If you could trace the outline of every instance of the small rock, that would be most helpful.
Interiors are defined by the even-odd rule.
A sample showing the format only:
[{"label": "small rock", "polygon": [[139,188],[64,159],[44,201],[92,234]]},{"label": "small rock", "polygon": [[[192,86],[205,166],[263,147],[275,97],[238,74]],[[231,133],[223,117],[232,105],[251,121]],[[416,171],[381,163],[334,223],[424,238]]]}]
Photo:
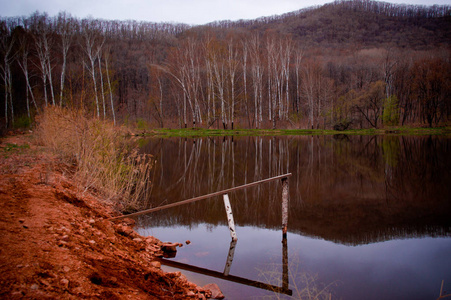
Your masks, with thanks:
[{"label": "small rock", "polygon": [[51,286],[48,280],[44,279],[39,279],[39,282],[47,287],[50,287]]},{"label": "small rock", "polygon": [[134,226],[136,222],[134,219],[128,218],[124,218],[122,223],[123,223],[129,226]]},{"label": "small rock", "polygon": [[72,289],[72,293],[76,295],[80,295],[83,294],[83,288],[81,287],[76,287]]},{"label": "small rock", "polygon": [[150,252],[155,252],[159,250],[161,249],[159,247],[155,247],[151,245],[146,245],[146,249]]},{"label": "small rock", "polygon": [[100,220],[102,221],[98,221],[97,224],[98,228],[100,229],[104,232],[110,235],[112,235],[116,232],[115,231],[111,222],[106,220]]},{"label": "small rock", "polygon": [[89,222],[89,224],[94,224],[95,222],[95,220],[94,219],[90,219]]},{"label": "small rock", "polygon": [[15,291],[11,293],[11,296],[14,298],[22,298],[25,294],[21,291]]},{"label": "small rock", "polygon": [[189,291],[185,294],[189,297],[191,297],[195,296],[195,293],[194,292],[190,290],[191,291]]},{"label": "small rock", "polygon": [[167,252],[175,252],[177,251],[176,247],[180,244],[176,243],[163,243],[162,247],[161,248],[162,251]]},{"label": "small rock", "polygon": [[157,246],[161,246],[163,243],[159,240],[154,237],[150,236],[149,236],[145,238],[147,243],[152,244]]},{"label": "small rock", "polygon": [[168,276],[172,278],[178,278],[183,275],[182,274],[180,271],[175,271],[177,272],[173,272],[167,273]]},{"label": "small rock", "polygon": [[94,245],[95,244],[97,243],[93,240],[89,240],[89,243]]},{"label": "small rock", "polygon": [[140,238],[134,238],[133,241],[137,242],[141,242],[144,241]]},{"label": "small rock", "polygon": [[50,245],[46,244],[45,244],[41,246],[41,250],[45,252],[48,252],[52,250],[52,247]]},{"label": "small rock", "polygon": [[151,236],[147,236],[146,238],[146,242],[151,243],[156,243],[157,241],[157,239],[155,237]]},{"label": "small rock", "polygon": [[154,261],[150,262],[150,264],[152,267],[160,269],[161,267],[161,263],[158,261]]},{"label": "small rock", "polygon": [[188,282],[187,284],[190,289],[192,290],[196,290],[197,285],[191,282]]},{"label": "small rock", "polygon": [[62,242],[63,241],[67,241],[69,239],[69,235],[65,235],[61,237]]},{"label": "small rock", "polygon": [[25,221],[26,220],[22,218],[18,220],[20,223],[24,223]]},{"label": "small rock", "polygon": [[181,275],[178,280],[178,284],[179,283],[183,285],[185,285],[189,282],[188,281],[185,275],[181,274]]},{"label": "small rock", "polygon": [[61,285],[66,289],[68,288],[69,284],[69,280],[64,278],[60,280]]},{"label": "small rock", "polygon": [[121,225],[116,225],[114,227],[117,233],[118,233],[124,236],[133,236],[134,234],[134,232],[130,227]]},{"label": "small rock", "polygon": [[225,297],[221,291],[218,285],[214,283],[210,284],[208,284],[203,287],[206,290],[210,290],[211,292],[211,298],[214,299],[224,299]]},{"label": "small rock", "polygon": [[67,273],[68,272],[71,270],[68,266],[64,266],[63,269],[63,271]]},{"label": "small rock", "polygon": [[191,243],[190,239],[189,241],[188,239],[185,243],[188,245]]},{"label": "small rock", "polygon": [[65,241],[61,240],[56,244],[61,247],[66,245],[69,244]]},{"label": "small rock", "polygon": [[32,284],[30,287],[31,290],[38,290],[39,288],[40,287],[36,284]]}]

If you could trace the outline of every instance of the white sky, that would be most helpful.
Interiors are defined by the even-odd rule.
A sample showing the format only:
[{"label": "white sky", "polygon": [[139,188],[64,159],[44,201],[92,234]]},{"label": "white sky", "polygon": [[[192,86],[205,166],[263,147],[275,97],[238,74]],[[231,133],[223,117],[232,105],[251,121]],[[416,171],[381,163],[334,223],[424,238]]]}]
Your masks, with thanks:
[{"label": "white sky", "polygon": [[[176,22],[196,25],[221,20],[254,19],[263,16],[277,15],[316,5],[332,2],[332,0],[214,0],[0,0],[0,17],[17,16],[28,16],[36,11],[47,12],[51,17],[61,11],[65,11],[76,17],[82,18],[89,17],[113,20],[132,20],[156,22]],[[451,0],[389,0],[385,2],[428,5],[438,4],[443,5],[451,5]]]}]

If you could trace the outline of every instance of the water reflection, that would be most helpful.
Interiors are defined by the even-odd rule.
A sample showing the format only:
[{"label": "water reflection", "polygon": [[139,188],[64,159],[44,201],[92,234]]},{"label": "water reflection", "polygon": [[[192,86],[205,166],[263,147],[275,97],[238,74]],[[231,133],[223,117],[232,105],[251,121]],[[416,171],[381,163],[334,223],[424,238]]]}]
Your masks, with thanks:
[{"label": "water reflection", "polygon": [[230,246],[224,272],[220,272],[192,265],[171,260],[161,259],[161,263],[164,265],[208,276],[213,277],[232,282],[238,283],[238,284],[250,286],[276,293],[292,296],[293,291],[289,289],[288,259],[286,243],[287,238],[284,236],[284,255],[283,270],[283,275],[282,286],[273,285],[268,283],[232,275],[230,275],[230,267],[231,269],[235,249],[237,242],[236,240],[232,240]]},{"label": "water reflection", "polygon": [[[407,237],[438,236],[449,236],[451,225],[449,215],[451,211],[449,196],[451,192],[450,180],[451,160],[449,153],[451,144],[449,139],[437,137],[371,136],[291,136],[287,137],[223,137],[188,139],[179,138],[167,139],[149,139],[142,150],[156,157],[156,164],[152,174],[153,190],[146,200],[149,207],[170,203],[290,172],[290,202],[288,231],[317,237],[347,245],[356,245]],[[272,183],[229,194],[237,225],[280,229],[281,219],[281,184]],[[204,223],[214,226],[226,224],[223,202],[218,198],[191,204],[152,215],[152,226],[170,226],[175,224],[189,226]]]}]

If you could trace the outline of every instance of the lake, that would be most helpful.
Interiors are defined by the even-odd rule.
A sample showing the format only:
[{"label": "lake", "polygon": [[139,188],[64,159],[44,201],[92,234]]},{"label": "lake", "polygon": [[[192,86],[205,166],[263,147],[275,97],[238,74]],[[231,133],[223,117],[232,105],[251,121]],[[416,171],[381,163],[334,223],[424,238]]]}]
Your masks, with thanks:
[{"label": "lake", "polygon": [[222,197],[218,196],[142,216],[137,219],[137,231],[143,235],[152,235],[163,241],[183,243],[174,257],[165,259],[164,271],[181,270],[189,280],[201,286],[210,283],[217,283],[227,299],[273,298],[278,299],[310,299],[316,296],[320,299],[381,299],[437,299],[444,280],[444,290],[451,291],[451,139],[437,136],[337,136],[220,137],[198,138],[150,138],[143,141],[142,151],[153,155],[155,162],[152,172],[152,191],[144,200],[148,207],[155,207],[288,173],[293,174],[289,179],[289,202],[288,233],[285,238],[282,233],[281,206],[282,185],[280,180],[229,193],[238,239],[232,244]]}]

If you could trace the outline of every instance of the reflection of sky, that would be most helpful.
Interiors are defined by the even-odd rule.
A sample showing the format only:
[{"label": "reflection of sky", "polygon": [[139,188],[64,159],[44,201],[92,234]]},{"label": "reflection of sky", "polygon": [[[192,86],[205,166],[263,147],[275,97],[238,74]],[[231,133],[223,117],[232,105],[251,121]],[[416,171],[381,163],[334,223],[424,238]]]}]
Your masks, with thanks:
[{"label": "reflection of sky", "polygon": [[[316,284],[323,285],[338,283],[331,288],[334,298],[353,299],[436,299],[439,293],[441,281],[445,279],[445,290],[451,290],[451,238],[430,238],[397,240],[351,247],[289,233],[288,237],[289,271],[298,270],[297,278],[301,278],[300,273],[318,277]],[[164,241],[185,243],[187,239],[192,243],[179,248],[174,260],[223,273],[231,240],[227,226],[200,225],[190,229],[186,227],[158,227],[137,229],[141,235],[152,235]],[[265,281],[264,276],[268,276],[271,263],[278,273],[273,280],[282,280],[282,232],[251,227],[237,227],[238,240],[230,274],[237,276],[255,280]],[[255,288],[243,286],[218,279],[183,271],[189,280],[201,285],[214,282],[218,284],[228,299],[247,299],[253,296],[261,296],[268,293]],[[295,289],[292,275],[290,281],[290,288]],[[296,280],[298,288],[304,284]]]}]

